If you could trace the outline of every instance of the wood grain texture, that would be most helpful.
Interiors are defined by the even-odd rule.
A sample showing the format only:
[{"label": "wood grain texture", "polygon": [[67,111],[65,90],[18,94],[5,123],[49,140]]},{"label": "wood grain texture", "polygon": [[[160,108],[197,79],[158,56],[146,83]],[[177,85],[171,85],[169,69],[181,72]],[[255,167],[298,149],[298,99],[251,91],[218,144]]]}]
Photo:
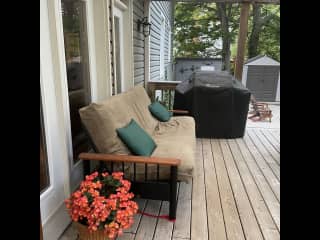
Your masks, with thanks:
[{"label": "wood grain texture", "polygon": [[262,134],[266,137],[269,142],[279,154],[280,152],[280,144],[272,134],[269,130],[264,130],[262,129],[260,130]]},{"label": "wood grain texture", "polygon": [[[272,192],[280,203],[280,182],[276,179],[274,175],[268,166],[260,168],[260,167],[246,146],[244,140],[242,139],[237,139],[236,141],[239,147],[243,157],[251,173],[257,184],[258,185],[262,195],[270,195]],[[266,164],[264,161],[262,163]]]},{"label": "wood grain texture", "polygon": [[207,205],[208,229],[209,239],[218,239],[225,240],[227,239],[223,213],[220,198],[219,188],[217,180],[216,171],[213,158],[210,141],[209,139],[202,139],[203,146],[203,150],[204,164],[206,195]]},{"label": "wood grain texture", "polygon": [[194,170],[193,184],[192,195],[192,208],[191,231],[191,239],[198,240],[208,240],[207,214],[206,209],[205,184],[203,166],[203,161],[202,144],[200,139],[197,139],[196,144],[196,157],[197,155],[196,164]]},{"label": "wood grain texture", "polygon": [[192,188],[192,184],[190,183],[188,184],[184,182],[181,182],[180,185],[178,199],[176,220],[174,225],[173,236],[175,238],[190,238],[190,233],[191,213],[191,206]]},{"label": "wood grain texture", "polygon": [[252,129],[248,129],[247,132],[247,134],[250,138],[255,147],[250,148],[250,150],[254,150],[255,148],[259,151],[259,155],[263,157],[264,160],[269,166],[279,181],[280,181],[280,167],[278,163],[276,163],[272,156],[270,154],[263,145],[258,138],[252,131],[253,131]]},{"label": "wood grain texture", "polygon": [[265,135],[259,130],[254,130],[256,131],[253,131],[258,138],[259,138],[261,142],[276,162],[277,163],[280,165],[280,155],[279,153],[267,139]]},{"label": "wood grain texture", "polygon": [[[153,240],[171,240],[172,236],[173,227],[174,223],[165,219],[163,219],[159,218],[157,224]],[[160,211],[160,215],[164,215],[168,214],[169,210],[169,202],[167,201],[162,201],[162,203]]]},{"label": "wood grain texture", "polygon": [[[277,201],[274,196],[272,191],[265,181],[265,185],[260,184],[256,184],[254,177],[251,174],[248,168],[246,163],[247,159],[241,152],[235,140],[232,139],[228,141],[231,150],[234,157],[234,160],[241,176],[242,181],[245,187],[253,209],[258,222],[262,233],[265,239],[279,239],[280,235],[278,230],[272,218],[264,201],[263,195],[259,192],[261,188],[267,188],[264,190],[265,194],[269,194],[273,197],[273,201]],[[280,212],[280,208],[278,208],[279,214]],[[260,189],[257,187],[260,186]]]},{"label": "wood grain texture", "polygon": [[221,148],[224,156],[224,160],[231,185],[234,197],[237,207],[242,226],[245,236],[246,240],[262,240],[263,237],[261,232],[249,199],[247,195],[239,173],[236,165],[234,161],[234,157],[229,147],[227,140],[220,140]]},{"label": "wood grain texture", "polygon": [[[138,230],[136,234],[135,239],[152,240],[155,230],[158,218],[155,218],[147,216],[142,216]],[[160,209],[161,201],[153,200],[148,200],[146,205],[145,212],[151,214],[158,215]]]},{"label": "wood grain texture", "polygon": [[226,227],[227,239],[232,240],[244,240],[245,238],[242,227],[236,204],[232,190],[227,171],[224,162],[224,158],[222,150],[220,144],[219,140],[211,139],[212,151],[214,160],[216,168],[218,182],[219,184],[220,194],[225,223]]}]

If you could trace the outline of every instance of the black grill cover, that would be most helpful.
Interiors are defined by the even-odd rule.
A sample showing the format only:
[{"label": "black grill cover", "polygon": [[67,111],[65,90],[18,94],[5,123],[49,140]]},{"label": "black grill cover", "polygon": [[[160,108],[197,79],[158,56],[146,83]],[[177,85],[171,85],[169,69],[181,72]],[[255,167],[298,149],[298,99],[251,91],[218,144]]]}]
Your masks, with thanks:
[{"label": "black grill cover", "polygon": [[184,81],[177,85],[175,92],[174,105],[174,109],[181,109],[188,110],[191,115],[195,118],[196,126],[196,133],[197,137],[208,138],[234,138],[243,137],[245,130],[246,122],[250,99],[250,93],[248,89],[243,86],[240,82],[235,79],[227,72],[199,71],[193,73],[189,80]]}]

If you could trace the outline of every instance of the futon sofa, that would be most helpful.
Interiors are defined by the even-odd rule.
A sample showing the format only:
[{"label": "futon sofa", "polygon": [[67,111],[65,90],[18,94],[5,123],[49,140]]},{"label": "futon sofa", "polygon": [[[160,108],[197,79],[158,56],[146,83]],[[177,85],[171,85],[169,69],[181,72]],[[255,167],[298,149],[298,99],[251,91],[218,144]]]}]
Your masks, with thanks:
[{"label": "futon sofa", "polygon": [[[168,122],[159,122],[150,112],[148,107],[151,103],[150,99],[145,90],[142,86],[136,86],[128,91],[111,97],[103,101],[96,103],[92,103],[88,106],[84,107],[79,110],[80,116],[84,127],[91,141],[95,153],[80,153],[79,158],[83,160],[97,160],[108,164],[107,167],[110,171],[120,170],[124,172],[126,178],[132,180],[132,190],[135,194],[145,198],[160,200],[170,201],[170,211],[169,215],[170,219],[174,219],[176,214],[176,195],[177,181],[188,181],[192,178],[195,161],[195,149],[196,145],[195,126],[195,122],[193,118],[189,116],[172,116]],[[133,119],[150,135],[157,145],[151,156],[134,156],[117,135],[116,129],[126,126],[131,120]],[[87,166],[86,173],[87,175],[89,170]]]}]

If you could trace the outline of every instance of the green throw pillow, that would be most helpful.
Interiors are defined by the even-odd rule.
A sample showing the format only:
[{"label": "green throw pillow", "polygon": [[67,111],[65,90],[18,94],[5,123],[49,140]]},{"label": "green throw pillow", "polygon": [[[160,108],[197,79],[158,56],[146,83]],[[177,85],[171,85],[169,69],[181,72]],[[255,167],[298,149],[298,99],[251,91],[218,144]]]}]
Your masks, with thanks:
[{"label": "green throw pillow", "polygon": [[167,110],[161,103],[157,102],[153,102],[153,103],[149,105],[149,109],[153,116],[159,120],[160,121],[165,122],[169,121],[172,115],[172,113]]},{"label": "green throw pillow", "polygon": [[150,156],[156,147],[156,145],[154,141],[147,132],[143,129],[132,119],[128,125],[122,128],[120,128],[116,129],[117,133],[120,138],[126,145],[130,150],[130,151],[136,155],[145,156]]}]

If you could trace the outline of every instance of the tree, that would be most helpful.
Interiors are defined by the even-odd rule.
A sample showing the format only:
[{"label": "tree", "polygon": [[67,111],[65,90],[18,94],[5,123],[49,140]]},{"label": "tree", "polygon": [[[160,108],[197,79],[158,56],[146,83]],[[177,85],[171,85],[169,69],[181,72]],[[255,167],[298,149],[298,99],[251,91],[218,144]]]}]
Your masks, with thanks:
[{"label": "tree", "polygon": [[175,15],[174,42],[175,56],[184,57],[212,57],[220,54],[220,49],[216,47],[216,42],[219,40],[218,27],[214,22],[213,16],[213,12],[214,4],[204,3],[176,3]]},{"label": "tree", "polygon": [[230,62],[231,54],[230,47],[232,42],[233,42],[236,35],[236,32],[238,29],[237,23],[239,19],[239,4],[235,7],[233,7],[233,5],[229,3],[218,3],[216,4],[217,8],[217,12],[221,23],[220,27],[220,31],[222,36],[222,43],[223,43],[221,55],[222,55],[222,62],[223,60],[222,70],[230,71]]},{"label": "tree", "polygon": [[[176,57],[222,57],[223,65],[223,70],[230,70],[230,46],[237,36],[239,16],[240,12],[238,4],[227,4],[223,3],[219,4],[211,3],[177,3],[175,11],[175,31],[174,52]],[[217,44],[222,41],[222,48]]]},{"label": "tree", "polygon": [[251,32],[249,36],[248,47],[248,58],[254,57],[262,53],[270,56],[280,61],[279,51],[280,47],[280,25],[280,21],[279,9],[280,9],[278,5],[271,5],[253,4],[252,19],[252,27]]}]

